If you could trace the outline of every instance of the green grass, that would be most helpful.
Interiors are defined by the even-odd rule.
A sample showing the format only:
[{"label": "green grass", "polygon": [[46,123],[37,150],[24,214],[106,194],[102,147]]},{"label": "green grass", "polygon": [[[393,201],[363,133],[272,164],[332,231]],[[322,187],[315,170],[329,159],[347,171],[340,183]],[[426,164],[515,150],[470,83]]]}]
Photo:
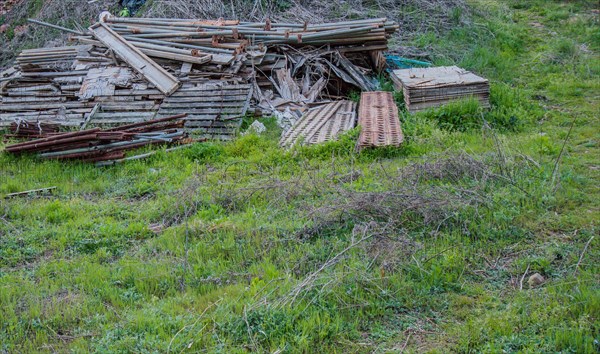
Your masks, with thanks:
[{"label": "green grass", "polygon": [[[358,128],[330,144],[281,150],[277,145],[279,132],[273,119],[263,120],[269,131],[263,136],[247,135],[228,143],[210,142],[108,168],[0,154],[0,194],[56,185],[54,195],[0,200],[0,351],[11,352],[336,352],[542,352],[591,353],[599,351],[600,336],[598,159],[599,153],[599,39],[595,2],[538,1],[471,1],[477,15],[471,24],[460,12],[451,14],[458,25],[440,38],[426,33],[410,43],[431,51],[436,64],[458,64],[489,78],[492,84],[490,111],[469,100],[411,116],[399,102],[406,141],[401,148],[354,152]],[[537,271],[547,280],[532,288],[526,279]]]}]

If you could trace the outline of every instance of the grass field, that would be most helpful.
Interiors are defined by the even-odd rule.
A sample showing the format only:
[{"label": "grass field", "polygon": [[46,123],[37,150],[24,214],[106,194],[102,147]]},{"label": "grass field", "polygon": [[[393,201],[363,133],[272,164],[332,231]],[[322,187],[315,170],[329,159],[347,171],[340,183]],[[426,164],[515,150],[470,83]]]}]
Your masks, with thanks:
[{"label": "grass field", "polygon": [[[435,64],[456,64],[489,78],[492,83],[491,108],[488,112],[469,101],[414,115],[407,114],[399,101],[406,142],[401,148],[354,152],[357,129],[336,142],[284,151],[277,146],[279,132],[273,119],[262,120],[270,130],[263,136],[247,135],[228,143],[200,143],[189,148],[107,168],[0,154],[0,194],[56,185],[53,196],[0,200],[0,352],[168,352],[461,352],[592,353],[600,351],[600,239],[599,235],[600,129],[600,36],[597,1],[472,1],[473,21],[461,22],[442,36],[426,32],[409,44],[432,53]],[[529,277],[538,272],[545,282],[530,285]]]}]

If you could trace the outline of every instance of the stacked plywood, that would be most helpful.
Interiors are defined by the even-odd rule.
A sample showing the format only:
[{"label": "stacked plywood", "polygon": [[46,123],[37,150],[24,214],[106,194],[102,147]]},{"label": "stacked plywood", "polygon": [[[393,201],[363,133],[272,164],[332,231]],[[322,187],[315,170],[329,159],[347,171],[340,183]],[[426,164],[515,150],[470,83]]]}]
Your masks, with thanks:
[{"label": "stacked plywood", "polygon": [[451,101],[461,99],[472,97],[478,100],[483,107],[489,107],[489,81],[470,72],[455,66],[445,67],[417,68],[394,70],[392,76],[396,89],[403,91],[406,106],[409,112],[413,112],[443,105]]}]

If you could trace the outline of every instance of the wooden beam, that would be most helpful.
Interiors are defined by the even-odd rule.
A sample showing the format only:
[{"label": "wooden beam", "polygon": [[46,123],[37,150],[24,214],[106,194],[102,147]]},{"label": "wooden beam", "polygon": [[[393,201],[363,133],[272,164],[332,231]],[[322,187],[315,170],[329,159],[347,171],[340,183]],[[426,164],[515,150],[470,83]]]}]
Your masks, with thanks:
[{"label": "wooden beam", "polygon": [[98,23],[88,28],[93,34],[93,35],[105,45],[114,51],[116,55],[121,58],[153,84],[165,95],[169,95],[176,91],[181,85],[180,81],[145,54],[103,23]]}]

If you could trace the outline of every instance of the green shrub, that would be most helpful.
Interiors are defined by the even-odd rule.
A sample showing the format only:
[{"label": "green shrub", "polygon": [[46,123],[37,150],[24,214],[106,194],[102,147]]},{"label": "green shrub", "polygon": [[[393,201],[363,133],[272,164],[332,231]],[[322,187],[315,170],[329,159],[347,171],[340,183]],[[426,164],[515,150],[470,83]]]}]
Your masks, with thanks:
[{"label": "green shrub", "polygon": [[416,113],[437,122],[440,128],[450,130],[465,131],[482,126],[483,111],[479,102],[475,99],[464,99],[466,100],[454,101],[443,106],[418,113]]},{"label": "green shrub", "polygon": [[212,161],[217,161],[221,159],[224,152],[223,145],[217,143],[211,142],[203,143],[195,144],[183,151],[184,156],[192,160],[196,160],[205,162]]}]

